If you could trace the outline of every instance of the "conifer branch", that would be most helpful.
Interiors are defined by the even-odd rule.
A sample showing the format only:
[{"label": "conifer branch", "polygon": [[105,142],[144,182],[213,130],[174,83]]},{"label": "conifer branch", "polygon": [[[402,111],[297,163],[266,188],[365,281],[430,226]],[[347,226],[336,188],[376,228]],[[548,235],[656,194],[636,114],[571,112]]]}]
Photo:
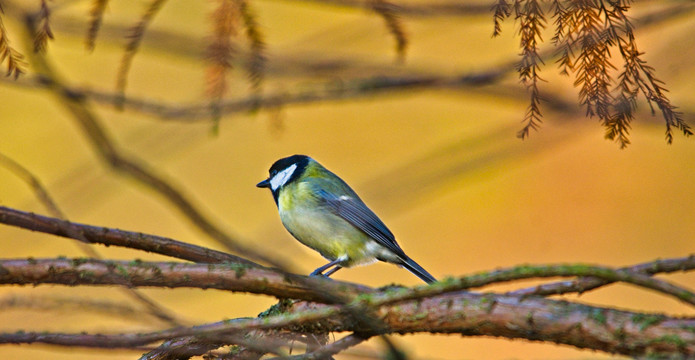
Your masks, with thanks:
[{"label": "conifer branch", "polygon": [[108,3],[109,0],[92,0],[92,5],[89,14],[90,18],[88,30],[86,35],[85,42],[86,49],[90,51],[94,50],[95,46],[96,38],[99,32]]},{"label": "conifer branch", "polygon": [[[125,96],[125,91],[127,84],[128,75],[134,58],[144,37],[147,28],[167,0],[151,0],[145,12],[138,23],[130,29],[127,37],[128,41],[126,45],[124,53],[121,60],[117,74],[116,89],[121,99]],[[116,104],[117,108],[122,108],[122,100]]]},{"label": "conifer branch", "polygon": [[[597,117],[606,130],[605,138],[616,141],[622,149],[629,144],[629,132],[636,108],[638,95],[642,94],[653,111],[655,106],[660,111],[666,125],[666,142],[672,143],[674,129],[686,136],[692,135],[693,131],[666,95],[667,91],[662,82],[656,78],[654,70],[640,57],[644,54],[638,52],[632,25],[627,15],[632,0],[551,0],[550,11],[554,19],[555,31],[551,42],[557,50],[558,67],[561,74],[574,76],[574,85],[579,88],[579,103],[585,107],[587,117]],[[535,46],[540,40],[539,22],[544,25],[543,10],[536,0],[515,0],[512,6],[520,27],[519,35],[521,39],[522,58],[519,73],[520,78],[527,86],[531,99],[524,121],[526,125],[518,133],[522,139],[529,134],[529,130],[539,128],[541,117],[537,81],[538,61],[534,61],[537,54]],[[494,35],[500,34],[500,23],[510,15],[509,5],[503,0],[499,0],[494,7]],[[618,69],[611,61],[611,49],[617,47],[622,56],[623,68],[616,79],[611,75]]]},{"label": "conifer branch", "polygon": [[398,6],[386,0],[369,0],[371,9],[381,16],[384,20],[389,31],[392,34],[396,41],[396,53],[400,61],[403,61],[408,43],[407,35],[399,18],[399,11]]},{"label": "conifer branch", "polygon": [[36,15],[36,31],[34,35],[34,52],[41,52],[45,51],[47,44],[48,40],[54,38],[54,36],[50,26],[50,10],[47,3],[48,0],[40,0],[40,8]]},{"label": "conifer branch", "polygon": [[22,54],[11,46],[8,33],[4,25],[3,18],[4,12],[0,4],[0,64],[7,61],[7,69],[6,76],[15,78],[15,80],[24,73],[27,65]]},{"label": "conifer branch", "polygon": [[237,36],[241,16],[239,4],[236,0],[217,0],[218,5],[211,15],[212,25],[212,35],[206,51],[206,57],[208,62],[207,73],[207,94],[211,100],[211,108],[213,116],[217,120],[220,116],[220,104],[228,89],[226,76],[232,67],[232,62],[237,52],[233,43],[232,39]]},{"label": "conifer branch", "polygon": [[[520,25],[519,31],[521,52],[521,60],[518,69],[520,80],[526,87],[530,94],[530,103],[523,121],[525,124],[517,134],[518,137],[523,139],[528,137],[530,130],[537,130],[540,126],[542,115],[540,109],[540,105],[541,98],[539,93],[538,82],[542,80],[539,74],[541,65],[544,63],[538,52],[538,45],[542,40],[541,34],[546,22],[541,9],[540,4],[537,0],[526,0],[523,5],[517,0],[514,5],[515,13]],[[498,34],[499,25],[496,22],[496,34]],[[497,20],[497,12],[495,15]]]},{"label": "conifer branch", "polygon": [[250,59],[246,68],[252,87],[254,93],[260,96],[260,89],[264,78],[266,61],[265,51],[266,45],[254,12],[252,10],[248,0],[240,0],[239,9],[244,25],[246,36],[250,43]]},{"label": "conifer branch", "polygon": [[493,20],[494,22],[493,37],[501,35],[501,23],[506,19],[511,16],[512,10],[510,4],[505,0],[497,0],[492,9],[493,11]]}]

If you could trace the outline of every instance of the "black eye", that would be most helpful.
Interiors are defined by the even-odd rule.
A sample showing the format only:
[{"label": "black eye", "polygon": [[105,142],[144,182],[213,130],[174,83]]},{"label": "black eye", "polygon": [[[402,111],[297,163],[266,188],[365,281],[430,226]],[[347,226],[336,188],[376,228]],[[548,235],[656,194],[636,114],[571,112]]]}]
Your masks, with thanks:
[{"label": "black eye", "polygon": [[270,172],[270,176],[272,177],[276,175],[278,171],[276,170],[271,170]]}]

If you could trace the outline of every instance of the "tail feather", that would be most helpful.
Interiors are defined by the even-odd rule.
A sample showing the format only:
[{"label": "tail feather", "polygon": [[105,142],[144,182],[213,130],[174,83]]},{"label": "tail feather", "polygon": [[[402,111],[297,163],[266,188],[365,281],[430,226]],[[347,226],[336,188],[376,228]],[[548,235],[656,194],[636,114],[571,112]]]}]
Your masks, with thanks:
[{"label": "tail feather", "polygon": [[413,260],[407,257],[406,257],[401,265],[419,278],[429,284],[433,283],[437,281],[434,277],[418,264]]}]

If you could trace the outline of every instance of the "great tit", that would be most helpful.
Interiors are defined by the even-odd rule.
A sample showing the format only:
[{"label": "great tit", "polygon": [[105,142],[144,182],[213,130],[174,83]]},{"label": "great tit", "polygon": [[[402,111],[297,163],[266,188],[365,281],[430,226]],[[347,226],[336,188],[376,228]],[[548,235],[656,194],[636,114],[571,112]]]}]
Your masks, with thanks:
[{"label": "great tit", "polygon": [[432,283],[437,280],[418,264],[406,255],[397,243],[394,236],[381,220],[370,210],[358,196],[343,180],[306,155],[293,155],[276,161],[269,170],[269,177],[257,184],[257,187],[270,189],[279,211],[280,219],[287,230],[298,240],[305,245],[317,251],[331,262],[316,269],[311,275],[329,276],[341,268],[371,263],[377,260],[388,262],[404,267],[427,283]]}]

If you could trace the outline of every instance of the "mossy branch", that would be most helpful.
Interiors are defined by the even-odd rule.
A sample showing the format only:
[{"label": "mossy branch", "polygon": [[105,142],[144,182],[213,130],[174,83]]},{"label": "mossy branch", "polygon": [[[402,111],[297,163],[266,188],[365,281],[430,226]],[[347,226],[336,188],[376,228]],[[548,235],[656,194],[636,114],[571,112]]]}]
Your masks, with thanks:
[{"label": "mossy branch", "polygon": [[[659,314],[646,314],[585,305],[536,297],[530,298],[493,294],[478,294],[457,292],[376,307],[377,315],[388,327],[379,331],[389,333],[405,333],[420,332],[458,334],[469,336],[491,336],[545,341],[633,356],[655,355],[688,357],[695,355],[695,319],[673,318]],[[294,302],[275,314],[254,319],[237,319],[189,327],[182,327],[147,333],[129,334],[77,334],[42,332],[20,332],[0,334],[0,343],[41,343],[65,346],[114,347],[129,348],[147,345],[157,341],[192,336],[208,343],[215,343],[219,346],[235,342],[236,334],[257,329],[305,333],[317,330],[335,332],[345,331],[370,332],[375,330],[361,327],[341,311],[341,306]],[[232,338],[225,338],[225,334],[232,334]]]}]

